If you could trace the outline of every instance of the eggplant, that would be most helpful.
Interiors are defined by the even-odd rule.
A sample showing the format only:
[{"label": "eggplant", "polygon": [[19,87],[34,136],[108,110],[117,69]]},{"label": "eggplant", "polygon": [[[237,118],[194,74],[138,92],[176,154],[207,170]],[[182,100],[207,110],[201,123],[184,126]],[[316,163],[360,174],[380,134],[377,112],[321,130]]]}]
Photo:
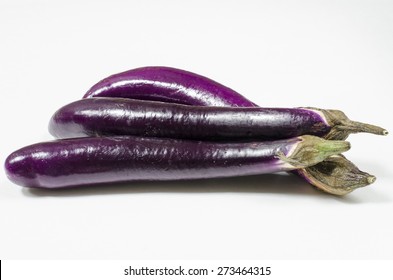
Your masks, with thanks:
[{"label": "eggplant", "polygon": [[[329,110],[302,108],[257,108],[193,106],[162,102],[119,98],[107,98],[101,97],[78,100],[59,109],[52,117],[49,124],[49,130],[52,135],[58,138],[82,137],[87,136],[132,135],[154,137],[163,137],[202,140],[225,140],[249,138],[254,139],[282,139],[305,135],[313,135],[328,138],[336,138],[331,135],[347,134],[349,125],[345,127],[328,120],[325,116],[334,116],[336,112]],[[379,133],[382,128],[364,124],[363,127],[367,126],[369,131]]]},{"label": "eggplant", "polygon": [[28,146],[16,151],[7,157],[5,164],[6,174],[11,181],[21,186],[35,188],[61,188],[102,183],[108,183],[139,180],[175,180],[240,176],[293,170],[317,164],[328,157],[348,150],[350,146],[348,142],[342,141],[325,140],[314,136],[304,136],[281,140],[258,142],[237,142],[227,143],[185,140],[178,140],[163,138],[152,138],[129,136],[117,136],[115,137],[93,137],[66,139],[40,143]]},{"label": "eggplant", "polygon": [[[189,72],[181,79],[173,77],[182,76],[183,70],[165,67],[144,67],[113,75],[96,84],[82,98],[101,97],[117,97],[146,100],[152,100],[189,105],[204,106],[247,107],[257,107],[259,106],[233,90],[227,91],[228,88],[204,77],[198,81],[199,75]],[[333,157],[329,157],[324,161],[310,168],[303,168],[292,171],[302,177],[316,188],[335,195],[343,195],[351,192],[359,187],[363,187],[375,182],[376,177],[360,170],[351,162],[341,155]],[[387,130],[370,125],[352,121],[340,110],[323,110],[323,114],[327,123],[338,128],[337,133],[328,133],[324,138],[341,140],[346,139],[349,134],[356,132],[368,132],[376,134],[387,135]],[[200,88],[200,80],[204,89],[208,88],[208,92],[204,94],[202,99],[196,88]],[[134,85],[143,85],[142,92]],[[139,71],[143,72],[143,77],[138,75]],[[153,83],[158,76],[159,83]],[[320,112],[317,108],[307,108]],[[143,80],[148,80],[147,84],[143,84]],[[181,89],[178,93],[177,89]]]},{"label": "eggplant", "polygon": [[[96,84],[82,97],[84,98],[105,97],[126,98],[179,104],[197,106],[232,107],[259,107],[257,105],[235,91],[210,79],[194,73],[179,69],[167,67],[143,67],[130,70],[107,77]],[[277,109],[280,116],[286,118],[283,122],[283,127],[279,129],[280,120],[278,120],[270,114],[271,118],[267,121],[265,126],[273,125],[273,129],[269,132],[270,136],[276,134],[276,137],[268,137],[271,138],[282,138],[288,133],[288,137],[300,135],[311,126],[313,128],[310,134],[322,136],[326,139],[339,140],[345,140],[352,133],[365,132],[380,135],[387,135],[388,131],[380,127],[350,120],[342,111],[336,110],[326,110],[308,107],[309,108],[281,109]],[[285,110],[292,112],[291,116],[293,119],[289,122],[288,115],[282,116],[281,112]],[[303,123],[305,109],[311,117]],[[317,133],[313,133],[313,130],[317,130]],[[321,129],[317,128],[321,124]],[[324,134],[324,130],[329,132]],[[295,112],[299,112],[298,116]]]},{"label": "eggplant", "polygon": [[159,101],[189,105],[229,106],[240,107],[256,107],[258,106],[235,91],[223,85],[208,78],[194,73],[179,69],[168,67],[143,67],[112,75],[100,81],[88,90],[83,98],[100,97],[118,97],[147,100]]},{"label": "eggplant", "polygon": [[58,138],[66,138],[90,136],[131,135],[154,137],[163,137],[202,140],[229,140],[246,138],[263,139],[284,139],[308,134],[309,135],[324,136],[334,129],[327,124],[324,118],[318,111],[307,109],[250,108],[212,107],[183,105],[153,101],[149,101],[120,98],[91,98],[76,101],[61,108],[54,114],[50,121],[49,130],[52,135]]}]

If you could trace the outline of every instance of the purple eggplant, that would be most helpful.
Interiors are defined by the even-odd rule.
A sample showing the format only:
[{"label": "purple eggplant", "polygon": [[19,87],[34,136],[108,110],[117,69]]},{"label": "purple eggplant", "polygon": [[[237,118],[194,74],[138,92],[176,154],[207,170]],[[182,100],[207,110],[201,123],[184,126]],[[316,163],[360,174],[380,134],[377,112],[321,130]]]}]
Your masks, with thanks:
[{"label": "purple eggplant", "polygon": [[[201,94],[195,94],[195,88],[200,88],[200,83],[198,80],[199,75],[193,73],[187,72],[187,76],[182,79],[174,79],[173,76],[181,75],[185,71],[177,69],[164,67],[146,67],[128,71],[108,77],[94,86],[85,94],[84,98],[97,97],[119,97],[146,100],[152,100],[190,105],[205,106],[248,107],[259,107],[237,92],[230,90],[227,96],[223,94],[228,88],[206,78],[202,77],[202,83],[210,86],[201,86],[205,89],[208,88],[209,92],[203,95],[205,98],[201,98]],[[324,161],[310,168],[297,169],[294,172],[301,176],[317,188],[329,193],[337,195],[343,195],[348,193],[359,187],[369,185],[375,181],[375,177],[367,173],[361,171],[351,162],[341,155],[328,158]],[[320,110],[313,108],[308,108],[322,114],[327,124],[332,127],[336,127],[336,131],[327,134],[324,138],[331,139],[346,139],[349,134],[357,132],[368,132],[376,134],[387,135],[388,133],[385,129],[349,120],[347,116],[342,112],[337,110]],[[140,92],[136,86],[126,87],[130,84],[144,84],[138,80],[138,76],[134,81],[133,71],[139,72],[140,71],[144,72],[144,79],[150,81],[144,85],[144,90]],[[160,77],[158,84],[154,83],[155,77]],[[125,86],[118,90],[123,81]],[[171,75],[167,75],[168,72],[174,73]],[[175,89],[180,88],[180,93]],[[218,92],[222,94],[215,94]]]},{"label": "purple eggplant", "polygon": [[31,145],[23,148],[11,154],[6,160],[5,167],[8,178],[16,184],[27,187],[40,188],[60,188],[84,185],[139,180],[174,180],[239,176],[292,170],[317,164],[327,157],[349,150],[349,143],[345,141],[326,140],[313,136],[304,136],[281,140],[258,142],[238,142],[226,143],[158,138],[148,138],[129,136],[118,136],[116,137],[89,137],[58,140]]},{"label": "purple eggplant", "polygon": [[[159,101],[163,102],[197,106],[232,107],[259,107],[235,91],[207,78],[197,74],[178,69],[166,67],[143,67],[116,74],[106,78],[94,85],[84,96],[84,98],[101,97],[109,97]],[[290,114],[293,121],[283,120],[283,127],[280,129],[274,125],[281,122],[272,116],[266,123],[265,127],[272,125],[273,128],[270,134],[276,133],[277,137],[272,138],[280,138],[287,134],[294,136],[303,134],[302,130],[308,130],[310,126],[313,127],[310,134],[321,135],[326,139],[339,140],[343,140],[347,138],[349,134],[361,132],[371,133],[381,135],[387,135],[388,133],[385,129],[373,125],[352,121],[342,112],[338,110],[325,110],[314,108],[299,108],[295,109],[287,109]],[[305,109],[309,115],[305,122],[304,120]],[[276,109],[281,112],[286,109]],[[313,134],[314,129],[319,131]],[[321,129],[317,129],[320,124]],[[329,132],[324,134],[324,130]],[[306,125],[305,129],[301,126]],[[293,124],[288,127],[289,123]]]},{"label": "purple eggplant", "polygon": [[230,106],[239,107],[256,107],[258,106],[235,91],[223,85],[203,76],[179,69],[167,67],[143,67],[130,70],[110,76],[102,80],[89,89],[83,98],[98,97],[118,97],[158,101],[168,102],[189,105]]},{"label": "purple eggplant", "polygon": [[91,98],[77,101],[67,105],[58,110],[51,119],[49,129],[52,135],[58,138],[66,138],[103,135],[133,135],[153,137],[161,137],[204,140],[240,139],[244,138],[259,139],[284,139],[309,134],[307,135],[326,136],[333,128],[326,123],[324,118],[319,111],[306,109],[250,108],[214,107],[184,105],[152,101],[145,101],[121,98]]}]

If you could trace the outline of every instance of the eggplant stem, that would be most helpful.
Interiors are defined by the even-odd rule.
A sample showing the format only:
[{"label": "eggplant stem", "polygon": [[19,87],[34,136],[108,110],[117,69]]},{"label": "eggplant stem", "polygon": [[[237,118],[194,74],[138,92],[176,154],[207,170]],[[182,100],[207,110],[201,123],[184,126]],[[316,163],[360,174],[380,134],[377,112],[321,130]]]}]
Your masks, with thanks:
[{"label": "eggplant stem", "polygon": [[304,109],[308,109],[320,112],[326,120],[327,124],[331,127],[331,131],[324,136],[325,139],[336,140],[344,140],[352,133],[369,133],[379,135],[388,135],[388,131],[381,127],[370,124],[354,121],[350,120],[342,111],[338,110],[327,110],[309,107]]},{"label": "eggplant stem", "polygon": [[388,131],[384,129],[381,127],[365,123],[354,121],[348,120],[344,121],[344,119],[341,124],[336,126],[337,131],[338,130],[344,131],[348,131],[351,133],[361,133],[361,132],[365,133],[369,133],[379,135],[388,135]]}]

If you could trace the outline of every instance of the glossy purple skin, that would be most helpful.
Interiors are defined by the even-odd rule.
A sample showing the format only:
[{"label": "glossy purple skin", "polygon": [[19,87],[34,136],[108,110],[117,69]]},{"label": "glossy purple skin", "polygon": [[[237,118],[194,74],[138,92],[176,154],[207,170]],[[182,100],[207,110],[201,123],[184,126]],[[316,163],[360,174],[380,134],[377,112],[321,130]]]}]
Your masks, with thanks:
[{"label": "glossy purple skin", "polygon": [[[236,107],[260,107],[249,100],[242,95],[230,89],[227,94],[223,94],[221,92],[225,92],[228,88],[213,81],[213,90],[203,95],[203,98],[194,94],[193,88],[198,87],[198,83],[197,85],[191,83],[199,82],[196,79],[191,79],[193,82],[188,83],[187,79],[183,80],[176,80],[175,85],[181,89],[180,93],[173,92],[170,87],[171,81],[168,82],[169,88],[166,88],[165,84],[156,88],[150,87],[151,90],[138,91],[137,87],[126,87],[122,88],[112,85],[111,79],[116,80],[116,82],[120,82],[123,76],[127,76],[127,73],[137,70],[136,69],[108,77],[94,86],[85,94],[84,98],[105,96],[114,97],[121,97],[145,100],[153,100],[165,102],[184,104],[188,105],[205,106]],[[165,67],[147,67],[139,69],[149,69],[154,69],[154,76],[148,78],[150,85],[154,78],[161,75],[165,76]],[[310,182],[309,178],[302,173],[295,170],[293,172]],[[184,70],[173,69],[173,71],[181,73]],[[184,71],[191,76],[196,74]],[[209,78],[201,77],[209,82]],[[215,94],[219,91],[221,94]],[[132,81],[132,77],[128,80]]]},{"label": "glossy purple skin", "polygon": [[58,110],[51,119],[49,126],[50,133],[57,138],[66,138],[105,135],[133,135],[153,137],[161,137],[202,140],[249,139],[284,139],[307,134],[309,135],[322,136],[329,132],[330,128],[316,112],[304,109],[260,108],[242,108],[220,107],[193,106],[151,101],[145,101],[121,98],[90,98],[80,100],[67,105]]},{"label": "glossy purple skin", "polygon": [[223,85],[203,76],[190,72],[179,69],[167,67],[144,67],[127,71],[110,76],[102,80],[96,84],[85,94],[83,98],[98,97],[118,97],[176,103],[188,105],[198,105],[219,106],[223,107],[227,106],[238,107],[257,107],[256,104],[248,100],[235,91]]},{"label": "glossy purple skin", "polygon": [[145,138],[129,136],[119,136],[115,137],[100,137],[65,139],[31,145],[14,152],[6,159],[5,167],[8,178],[13,182],[21,186],[37,188],[60,188],[94,184],[140,180],[173,180],[207,178],[238,176],[267,173],[282,171],[287,171],[289,167],[273,156],[280,151],[286,154],[302,139],[294,138],[267,142],[225,143],[178,140],[160,138]]}]

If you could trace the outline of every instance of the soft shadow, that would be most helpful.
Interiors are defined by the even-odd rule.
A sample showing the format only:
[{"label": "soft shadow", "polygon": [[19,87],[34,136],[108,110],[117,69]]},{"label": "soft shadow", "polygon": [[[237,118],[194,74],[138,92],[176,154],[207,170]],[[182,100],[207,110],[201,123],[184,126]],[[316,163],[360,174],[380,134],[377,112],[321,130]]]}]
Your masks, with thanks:
[{"label": "soft shadow", "polygon": [[219,193],[223,192],[256,193],[302,194],[317,195],[320,193],[312,189],[314,188],[297,176],[286,174],[265,174],[261,175],[227,178],[206,179],[171,181],[142,181],[118,183],[91,185],[93,186],[82,186],[71,188],[57,189],[53,190],[47,189],[41,189],[23,188],[23,193],[28,196],[83,196],[106,195],[128,194],[149,193]]},{"label": "soft shadow", "polygon": [[[109,195],[121,195],[130,194],[135,195],[143,193],[265,193],[282,195],[313,196],[320,199],[334,199],[343,203],[358,203],[367,202],[349,195],[342,197],[338,197],[324,193],[316,189],[299,177],[291,174],[283,173],[277,174],[268,174],[242,177],[194,180],[168,181],[144,181],[86,186],[74,187],[76,188],[50,190],[46,189],[35,189],[23,188],[22,191],[26,196],[33,197],[73,197],[86,196]],[[377,196],[374,191],[374,196],[372,196],[368,202],[386,202],[386,197]]]},{"label": "soft shadow", "polygon": [[[391,203],[392,201],[391,197],[387,196],[386,193],[383,193],[375,189],[371,189],[375,186],[371,185],[364,188],[367,188],[365,189],[359,189],[354,191],[354,192],[344,196],[332,196],[336,201],[345,203],[349,204],[370,203]],[[363,195],[362,191],[366,191],[368,193],[365,195]]]}]

